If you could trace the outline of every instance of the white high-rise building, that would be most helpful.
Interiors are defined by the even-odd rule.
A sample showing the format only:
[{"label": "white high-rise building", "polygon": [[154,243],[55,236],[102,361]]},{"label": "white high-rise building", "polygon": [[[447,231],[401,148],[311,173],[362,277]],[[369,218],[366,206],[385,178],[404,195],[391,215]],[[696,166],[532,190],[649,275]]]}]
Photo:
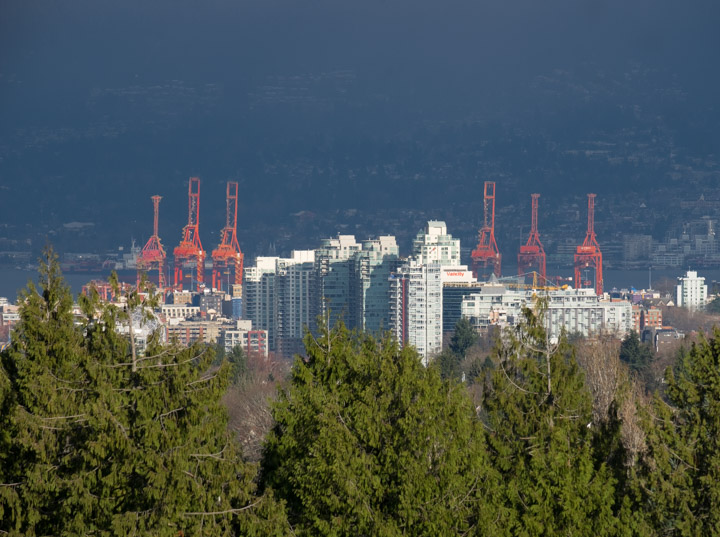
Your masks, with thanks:
[{"label": "white high-rise building", "polygon": [[678,278],[678,283],[676,291],[676,306],[681,307],[685,307],[689,309],[703,309],[707,303],[707,285],[705,285],[705,277],[698,277],[697,271],[687,271],[683,277]]},{"label": "white high-rise building", "polygon": [[291,356],[295,354],[302,354],[304,350],[303,340],[306,330],[312,328],[315,324],[318,313],[316,306],[317,302],[315,298],[316,291],[315,250],[304,250],[302,251],[293,251],[290,259],[279,259],[276,264],[276,275],[275,288],[277,313],[276,314],[276,329],[275,344],[278,352],[285,356]]},{"label": "white high-rise building", "polygon": [[351,303],[352,290],[351,281],[355,254],[361,250],[361,244],[356,242],[354,235],[339,235],[334,239],[323,239],[321,246],[315,252],[315,266],[317,282],[317,311],[324,316],[329,313],[329,323],[331,327],[337,320],[343,319],[346,324],[352,327],[352,319],[353,313]]},{"label": "white high-rise building", "polygon": [[424,230],[421,230],[413,241],[413,257],[421,264],[439,263],[443,267],[456,267],[460,266],[460,239],[453,239],[452,235],[448,234],[445,222],[441,221],[428,221]]},{"label": "white high-rise building", "polygon": [[413,255],[407,262],[400,266],[390,278],[390,330],[400,343],[414,345],[426,366],[442,349],[443,329],[443,278],[463,278],[467,268],[460,265],[460,240],[447,233],[447,227],[444,221],[428,221],[424,229],[419,232],[413,242]]},{"label": "white high-rise building", "polygon": [[442,350],[442,269],[440,263],[423,264],[415,260],[410,260],[390,276],[390,330],[399,343],[413,345],[421,357],[426,366],[433,357]]},{"label": "white high-rise building", "polygon": [[389,309],[388,305],[389,289],[388,277],[398,264],[399,250],[394,236],[383,236],[358,243],[353,235],[339,235],[334,239],[324,239],[315,256],[317,303],[316,310],[325,317],[329,313],[329,322],[331,326],[341,319],[348,328],[364,330],[377,335],[389,328]]},{"label": "white high-rise building", "polygon": [[389,294],[390,290],[389,277],[397,268],[399,264],[399,249],[394,236],[382,236],[377,239],[363,241],[361,251],[355,253],[351,277],[351,298],[353,305],[348,325],[380,337],[382,331],[389,330]]},{"label": "white high-rise building", "polygon": [[242,306],[243,312],[242,317],[252,321],[252,326],[256,329],[267,330],[269,339],[269,350],[275,351],[274,337],[276,333],[275,326],[276,319],[275,294],[275,282],[276,264],[280,257],[257,257],[255,266],[245,267],[243,271],[243,301]]},{"label": "white high-rise building", "polygon": [[243,318],[251,320],[255,329],[268,331],[268,350],[280,352],[288,357],[297,352],[302,352],[302,340],[305,328],[313,325],[317,313],[315,295],[315,253],[312,249],[304,251],[293,251],[290,258],[268,257],[257,257],[255,267],[247,267],[244,271],[244,285]]}]

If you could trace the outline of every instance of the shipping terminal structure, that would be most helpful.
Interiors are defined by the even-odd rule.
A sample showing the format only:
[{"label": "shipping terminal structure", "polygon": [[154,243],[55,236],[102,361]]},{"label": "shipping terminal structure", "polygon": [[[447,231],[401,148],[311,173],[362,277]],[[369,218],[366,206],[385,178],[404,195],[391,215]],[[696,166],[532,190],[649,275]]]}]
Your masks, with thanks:
[{"label": "shipping terminal structure", "polygon": [[538,230],[538,200],[541,195],[536,193],[531,195],[531,230],[526,244],[520,247],[518,255],[518,275],[522,276],[534,270],[539,274],[541,282],[547,282],[546,267],[546,255],[540,237]]},{"label": "shipping terminal structure", "polygon": [[[496,238],[496,224],[502,229],[502,217],[496,221],[496,182],[483,182],[483,216],[477,244],[470,256],[471,267],[462,264],[460,240],[450,234],[444,221],[432,220],[417,235],[408,256],[401,256],[395,236],[371,237],[358,243],[352,234],[323,239],[320,247],[310,250],[293,250],[289,257],[259,256],[246,266],[237,231],[241,200],[238,182],[225,181],[225,219],[216,248],[206,254],[200,236],[200,179],[192,176],[188,182],[187,222],[170,261],[159,235],[159,195],[153,195],[153,233],[137,257],[137,289],[149,280],[157,285],[165,303],[157,312],[168,337],[186,345],[198,340],[222,344],[227,351],[239,343],[250,352],[275,353],[288,358],[304,352],[303,339],[307,330],[316,331],[318,317],[331,321],[341,317],[348,327],[378,335],[389,331],[401,345],[413,345],[426,365],[442,350],[444,339],[460,318],[466,318],[477,331],[514,326],[525,307],[530,307],[538,293],[548,297],[547,329],[552,338],[564,331],[588,335],[603,332],[624,335],[631,329],[632,311],[630,301],[611,299],[603,291],[602,254],[594,228],[596,194],[588,194],[588,215],[585,240],[573,249],[574,288],[547,274],[545,246],[541,240],[539,193],[530,194],[530,231],[517,246],[518,275],[501,276],[501,253]],[[111,298],[112,286],[101,287],[104,297]]]},{"label": "shipping terminal structure", "polygon": [[[191,176],[188,185],[188,220],[182,231],[180,243],[173,249],[173,276],[171,284],[167,274],[167,255],[159,235],[159,203],[162,198],[158,195],[151,196],[154,210],[153,233],[137,258],[137,286],[145,275],[165,293],[186,290],[199,292],[205,289],[205,264],[206,254],[200,238],[200,178]],[[233,287],[241,286],[242,282],[244,256],[237,240],[238,183],[230,181],[226,187],[226,222],[221,232],[221,241],[217,248],[210,253],[213,262],[212,273],[212,289],[223,290],[223,282],[227,282],[228,291]]]},{"label": "shipping terminal structure", "polygon": [[[173,249],[172,278],[168,275],[168,257],[159,235],[159,206],[162,196],[151,195],[153,206],[153,232],[137,258],[137,282],[139,286],[144,274],[164,293],[184,291],[199,292],[215,290],[242,296],[244,256],[237,237],[238,206],[240,201],[238,182],[227,181],[225,196],[225,224],[220,233],[220,242],[210,255],[212,262],[212,275],[208,283],[205,276],[206,253],[200,238],[200,178],[191,176],[188,182],[188,212],[187,223],[183,228],[180,243]],[[483,191],[483,224],[478,233],[478,243],[471,253],[472,274],[478,282],[501,278],[501,264],[502,256],[495,237],[496,182],[485,180]],[[593,288],[597,296],[603,293],[602,253],[595,233],[594,216],[596,194],[587,194],[588,204],[586,239],[576,247],[573,263],[575,289]],[[544,247],[540,239],[539,224],[539,193],[532,193],[531,198],[531,227],[526,243],[520,246],[517,255],[518,277],[533,276],[533,286],[549,286]]]},{"label": "shipping terminal structure", "polygon": [[489,276],[488,270],[498,278],[501,276],[501,255],[495,237],[495,182],[487,181],[484,184],[484,223],[479,231],[478,238],[478,246],[471,252],[473,273],[476,279],[487,279]]}]

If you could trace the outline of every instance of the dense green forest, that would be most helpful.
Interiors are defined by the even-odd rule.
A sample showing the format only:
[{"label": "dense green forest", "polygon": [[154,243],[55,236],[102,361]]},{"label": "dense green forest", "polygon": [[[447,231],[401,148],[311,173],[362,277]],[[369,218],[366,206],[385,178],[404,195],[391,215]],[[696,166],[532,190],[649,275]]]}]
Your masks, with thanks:
[{"label": "dense green forest", "polygon": [[242,386],[250,372],[243,353],[218,354],[207,344],[184,348],[151,340],[142,353],[115,329],[133,312],[152,306],[131,293],[124,308],[100,303],[96,296],[80,297],[81,318],[72,312],[73,301],[52,253],[47,251],[37,286],[30,284],[21,297],[21,320],[13,332],[12,345],[0,355],[0,535],[156,535],[501,536],[573,535],[578,536],[720,535],[720,330],[684,349],[650,394],[638,371],[650,357],[633,335],[621,344],[612,339],[552,342],[543,328],[543,303],[525,311],[521,326],[499,333],[485,358],[468,356],[478,338],[461,323],[445,352],[428,368],[423,367],[414,350],[335,325],[306,336],[306,350],[279,385],[268,414],[268,430],[254,457],[247,454],[240,424],[231,427],[227,407],[229,393],[240,399],[252,397]]}]

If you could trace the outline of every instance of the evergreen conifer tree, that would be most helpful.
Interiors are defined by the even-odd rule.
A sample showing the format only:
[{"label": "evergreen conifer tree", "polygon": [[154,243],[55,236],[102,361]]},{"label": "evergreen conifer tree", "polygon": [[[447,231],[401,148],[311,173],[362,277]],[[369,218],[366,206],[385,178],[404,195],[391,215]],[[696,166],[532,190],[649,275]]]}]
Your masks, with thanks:
[{"label": "evergreen conifer tree", "polygon": [[651,529],[655,534],[675,536],[720,535],[720,406],[720,330],[716,328],[710,338],[704,337],[687,352],[680,355],[680,361],[675,370],[669,369],[666,373],[666,400],[657,394],[644,420],[647,450],[641,459],[638,471],[638,492],[641,502],[638,508],[646,512]]},{"label": "evergreen conifer tree", "polygon": [[524,321],[515,329],[506,331],[498,348],[497,365],[483,395],[483,417],[492,466],[499,472],[502,486],[498,491],[503,507],[505,532],[510,535],[537,536],[567,535],[588,536],[618,535],[626,530],[614,513],[614,480],[604,463],[597,463],[592,450],[592,401],[574,357],[574,350],[563,336],[558,343],[552,343],[543,325],[544,304],[538,303],[535,313],[529,309],[524,310]]},{"label": "evergreen conifer tree", "polygon": [[463,316],[456,324],[453,334],[450,341],[449,347],[452,352],[458,356],[460,360],[464,360],[467,352],[470,347],[475,344],[478,338],[477,332],[468,319]]},{"label": "evergreen conifer tree", "polygon": [[[229,363],[212,369],[213,354],[208,347],[197,345],[187,349],[152,342],[143,354],[116,332],[117,322],[131,322],[130,316],[114,306],[101,305],[93,295],[82,300],[85,322],[75,323],[70,310],[73,301],[61,277],[53,254],[48,251],[41,273],[41,294],[31,285],[22,298],[21,319],[9,350],[3,354],[0,381],[2,414],[0,510],[0,530],[11,535],[232,535],[239,532],[250,535],[284,534],[284,514],[271,498],[257,498],[254,493],[254,469],[242,461],[237,443],[226,431],[227,419],[220,400],[228,384]],[[140,306],[139,294],[132,293],[127,297],[127,313]]]},{"label": "evergreen conifer tree", "polygon": [[76,445],[84,437],[91,404],[88,389],[88,355],[84,352],[82,334],[74,324],[71,311],[72,295],[60,275],[55,254],[48,249],[41,261],[39,269],[39,289],[32,282],[20,296],[20,321],[12,335],[12,344],[2,355],[2,366],[0,370],[0,384],[4,385],[0,426],[2,433],[0,449],[0,530],[15,535],[60,534],[60,529],[55,522],[55,515],[72,495],[73,477],[78,463]]},{"label": "evergreen conifer tree", "polygon": [[438,368],[443,379],[454,379],[459,380],[463,378],[462,363],[465,359],[468,350],[478,339],[477,333],[470,323],[466,318],[461,318],[456,324],[447,349],[445,349],[434,359],[434,366]]},{"label": "evergreen conifer tree", "polygon": [[323,327],[320,338],[306,335],[307,359],[296,359],[290,385],[272,409],[277,424],[267,440],[263,463],[264,482],[287,502],[288,515],[298,535],[327,535],[338,536],[461,535],[479,527],[490,535],[496,518],[485,496],[494,483],[486,468],[486,455],[482,435],[477,433],[475,414],[468,397],[460,385],[442,382],[436,369],[423,367],[417,353],[408,347],[402,350],[388,339],[378,341],[367,335],[351,333],[340,323],[331,329]]},{"label": "evergreen conifer tree", "polygon": [[627,364],[634,373],[642,370],[648,366],[652,360],[652,351],[650,346],[641,342],[638,333],[632,330],[622,342],[620,350],[620,359]]}]

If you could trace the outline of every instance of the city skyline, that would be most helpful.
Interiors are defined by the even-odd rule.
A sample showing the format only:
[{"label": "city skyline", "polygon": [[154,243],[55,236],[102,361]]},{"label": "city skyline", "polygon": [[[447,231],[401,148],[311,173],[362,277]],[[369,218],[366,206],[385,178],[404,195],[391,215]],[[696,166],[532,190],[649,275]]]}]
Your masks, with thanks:
[{"label": "city skyline", "polygon": [[287,535],[459,535],[710,534],[720,528],[717,462],[720,455],[720,248],[716,234],[720,220],[720,2],[714,0],[49,0],[0,0],[0,439],[0,534]]}]

